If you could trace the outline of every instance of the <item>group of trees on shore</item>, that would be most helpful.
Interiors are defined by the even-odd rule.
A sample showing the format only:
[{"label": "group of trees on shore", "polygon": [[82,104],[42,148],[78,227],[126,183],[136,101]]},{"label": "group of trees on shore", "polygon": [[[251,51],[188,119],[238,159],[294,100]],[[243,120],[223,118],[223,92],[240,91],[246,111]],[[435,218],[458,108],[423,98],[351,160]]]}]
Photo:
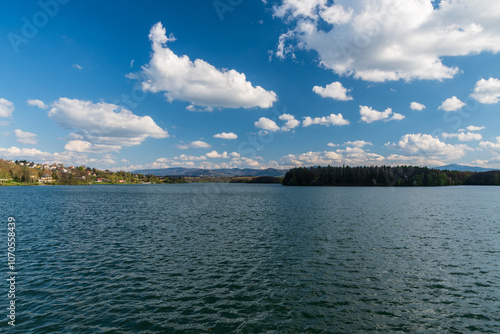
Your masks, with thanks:
[{"label": "group of trees on shore", "polygon": [[[24,160],[20,161],[8,161],[0,159],[0,185],[34,185],[42,183],[50,185],[77,185],[100,184],[130,184],[153,183],[157,184],[162,183],[271,183],[281,183],[281,177],[268,177],[264,176],[260,177],[202,176],[198,177],[176,176],[161,176],[139,174],[122,171],[114,172],[107,170],[101,170],[83,166],[66,168],[62,165],[54,166],[55,169],[44,169],[41,165],[29,162]],[[45,177],[44,183],[39,181]],[[28,167],[33,165],[39,167]]]},{"label": "group of trees on shore", "polygon": [[41,174],[39,170],[23,166],[0,159],[0,180],[4,183],[11,180],[20,183],[27,183],[27,184],[36,182],[40,178]]},{"label": "group of trees on shore", "polygon": [[425,167],[403,166],[393,167],[389,166],[335,167],[330,166],[324,167],[308,167],[294,168],[286,173],[282,183],[285,185],[310,186],[437,186],[460,185],[500,185],[500,171],[482,172],[471,172],[455,171],[432,169]]},{"label": "group of trees on shore", "polygon": [[40,179],[44,177],[52,178],[44,184],[77,185],[93,184],[97,182],[102,183],[114,184],[119,183],[141,183],[145,182],[154,183],[160,183],[164,181],[155,176],[136,174],[124,171],[114,172],[105,169],[105,171],[93,168],[81,166],[68,169],[61,165],[56,169],[48,169],[28,167],[30,163],[24,160],[12,162],[0,159],[0,185],[29,185],[38,184]]}]

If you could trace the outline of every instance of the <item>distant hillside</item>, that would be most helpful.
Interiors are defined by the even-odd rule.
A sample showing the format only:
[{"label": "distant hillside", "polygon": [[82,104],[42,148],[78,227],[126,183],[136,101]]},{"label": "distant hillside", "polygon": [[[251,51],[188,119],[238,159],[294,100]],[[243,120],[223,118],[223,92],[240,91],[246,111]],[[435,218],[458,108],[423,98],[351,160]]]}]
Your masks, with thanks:
[{"label": "distant hillside", "polygon": [[223,177],[248,177],[267,176],[280,177],[284,176],[287,170],[280,170],[271,168],[265,169],[241,169],[237,168],[229,169],[214,169],[182,168],[165,168],[161,169],[150,169],[136,170],[131,173],[160,176],[173,176],[196,177],[204,176]]},{"label": "distant hillside", "polygon": [[450,164],[448,165],[436,167],[431,167],[434,169],[442,170],[459,171],[480,172],[484,172],[488,171],[497,170],[495,169],[478,167],[469,166],[465,165],[454,164]]}]

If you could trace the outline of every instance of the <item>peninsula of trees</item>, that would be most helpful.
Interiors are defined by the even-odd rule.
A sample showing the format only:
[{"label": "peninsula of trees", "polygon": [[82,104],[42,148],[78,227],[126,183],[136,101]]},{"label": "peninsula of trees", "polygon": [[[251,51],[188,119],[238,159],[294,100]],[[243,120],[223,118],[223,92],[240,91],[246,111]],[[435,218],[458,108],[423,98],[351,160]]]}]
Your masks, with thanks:
[{"label": "peninsula of trees", "polygon": [[432,169],[425,167],[403,166],[392,167],[390,166],[351,167],[347,166],[339,167],[331,167],[333,166],[319,167],[301,168],[294,168],[285,174],[283,181],[283,185],[297,186],[437,186],[460,185],[500,185],[500,171],[476,172],[471,172],[455,171]]}]

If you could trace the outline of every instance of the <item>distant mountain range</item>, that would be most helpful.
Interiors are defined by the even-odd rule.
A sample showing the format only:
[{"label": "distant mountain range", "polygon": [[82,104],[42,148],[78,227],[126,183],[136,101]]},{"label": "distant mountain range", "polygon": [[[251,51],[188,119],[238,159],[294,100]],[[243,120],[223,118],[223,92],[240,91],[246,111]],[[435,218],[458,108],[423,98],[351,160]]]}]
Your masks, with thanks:
[{"label": "distant mountain range", "polygon": [[434,169],[442,170],[459,171],[480,172],[484,172],[488,171],[497,170],[495,169],[478,167],[469,166],[465,165],[454,164],[450,164],[448,165],[436,167],[431,167]]},{"label": "distant mountain range", "polygon": [[288,170],[280,170],[271,168],[265,169],[241,169],[237,168],[229,169],[210,169],[188,168],[163,168],[161,169],[150,169],[136,170],[131,173],[137,173],[137,174],[161,176],[173,176],[196,177],[204,176],[223,177],[241,177],[246,176],[250,177],[263,176],[283,177]]},{"label": "distant mountain range", "polygon": [[[176,168],[148,169],[136,170],[131,173],[147,175],[164,176],[173,176],[196,177],[204,176],[221,177],[251,177],[264,176],[283,177],[288,170],[283,170],[270,168],[266,169],[242,169],[238,168],[228,169],[212,169],[186,168],[180,167]],[[492,169],[455,164],[449,164],[449,165],[434,167],[428,167],[431,168],[441,170],[483,172],[494,170]]]}]

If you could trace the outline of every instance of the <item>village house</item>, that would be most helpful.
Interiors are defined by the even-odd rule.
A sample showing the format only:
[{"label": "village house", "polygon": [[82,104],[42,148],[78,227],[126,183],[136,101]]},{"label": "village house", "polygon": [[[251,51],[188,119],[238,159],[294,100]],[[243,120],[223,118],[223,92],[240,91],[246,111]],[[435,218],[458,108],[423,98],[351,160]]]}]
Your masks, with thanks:
[{"label": "village house", "polygon": [[37,181],[40,183],[49,183],[54,181],[51,174],[45,174]]}]

